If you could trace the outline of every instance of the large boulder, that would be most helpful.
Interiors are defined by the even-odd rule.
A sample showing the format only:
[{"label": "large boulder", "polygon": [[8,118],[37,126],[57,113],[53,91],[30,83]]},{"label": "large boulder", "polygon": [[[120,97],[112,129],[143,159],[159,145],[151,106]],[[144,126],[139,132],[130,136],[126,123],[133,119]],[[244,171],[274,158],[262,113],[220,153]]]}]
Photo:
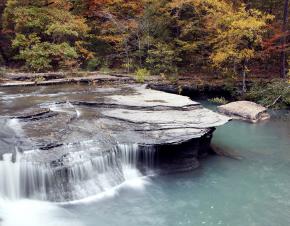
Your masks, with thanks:
[{"label": "large boulder", "polygon": [[232,102],[225,105],[219,106],[218,109],[219,112],[232,117],[236,119],[240,119],[255,123],[259,121],[265,120],[270,118],[270,116],[267,112],[267,108],[266,108],[261,105],[248,101],[235,101],[237,102]]}]

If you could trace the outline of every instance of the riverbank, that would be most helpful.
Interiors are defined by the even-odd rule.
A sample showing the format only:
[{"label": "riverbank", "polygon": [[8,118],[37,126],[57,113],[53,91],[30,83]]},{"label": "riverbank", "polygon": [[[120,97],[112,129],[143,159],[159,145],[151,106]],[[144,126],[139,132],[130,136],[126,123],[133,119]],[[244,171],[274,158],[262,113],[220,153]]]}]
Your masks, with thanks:
[{"label": "riverbank", "polygon": [[134,77],[121,74],[114,73],[108,74],[97,72],[76,72],[72,73],[64,72],[50,72],[46,73],[6,73],[2,76],[2,80],[0,84],[0,87],[6,87],[29,86],[51,85],[64,84],[71,84],[84,83],[91,84],[89,83],[95,84],[99,84],[115,82],[122,83],[130,83],[134,82]]},{"label": "riverbank", "polygon": [[[113,82],[114,83],[139,83],[139,80],[137,76],[133,74],[120,73],[116,72],[105,72],[98,71],[94,72],[55,72],[39,73],[11,72],[3,73],[0,79],[0,87],[25,86],[45,85],[68,84],[73,84],[82,83],[102,85]],[[144,79],[144,83],[148,84],[152,88],[173,93],[183,93],[184,95],[188,95],[188,93],[195,94],[199,94],[212,92],[214,94],[221,94],[229,96],[232,96],[234,89],[238,89],[243,86],[241,78],[228,78],[209,75],[200,75],[190,74],[188,75],[181,75],[177,77],[171,77],[167,78],[160,76],[148,76]],[[250,85],[255,82],[262,81],[268,81],[270,80],[262,77],[253,77],[246,82]]]},{"label": "riverbank", "polygon": [[[279,80],[267,77],[259,76],[253,76],[248,79],[246,83],[249,92],[245,93],[242,92],[243,83],[241,78],[233,78],[202,74],[189,74],[187,75],[181,75],[177,77],[147,76],[142,78],[142,82],[147,84],[149,88],[176,94],[179,94],[193,98],[204,98],[208,99],[212,98],[218,101],[225,101],[248,100],[258,102],[266,107],[279,108],[290,108],[290,93],[285,80]],[[99,71],[93,72],[88,72],[80,71],[78,72],[62,72],[32,73],[8,72],[2,74],[0,81],[0,87],[42,86],[64,84],[84,84],[95,85],[101,87],[123,84],[135,84],[140,83],[140,78],[134,74],[129,74],[118,72],[103,72]],[[263,90],[268,90],[266,94]]]}]

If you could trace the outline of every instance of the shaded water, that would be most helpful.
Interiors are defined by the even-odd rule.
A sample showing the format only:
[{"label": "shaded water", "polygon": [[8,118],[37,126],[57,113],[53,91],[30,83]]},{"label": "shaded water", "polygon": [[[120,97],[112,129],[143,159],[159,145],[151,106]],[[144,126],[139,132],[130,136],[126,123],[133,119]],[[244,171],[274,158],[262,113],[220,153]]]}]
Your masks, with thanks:
[{"label": "shaded water", "polygon": [[[0,217],[2,221],[1,226],[37,226],[41,225],[48,226],[110,226],[114,225],[123,226],[171,226],[186,225],[191,226],[195,225],[254,226],[290,226],[290,118],[287,112],[274,113],[271,120],[258,124],[251,124],[239,121],[233,121],[222,127],[218,128],[213,137],[213,143],[227,151],[238,156],[240,160],[216,156],[212,156],[203,160],[200,168],[191,172],[145,177],[127,163],[134,162],[134,154],[126,155],[121,158],[125,168],[127,179],[122,183],[79,202],[62,204],[55,204],[24,199],[12,200],[0,200]],[[19,135],[6,130],[7,137]],[[4,155],[5,160],[9,163],[10,155]],[[48,97],[44,95],[43,100],[32,100],[41,103]],[[126,147],[122,147],[124,152],[127,153]],[[21,128],[15,130],[21,132]],[[9,107],[5,111],[9,111]]]}]

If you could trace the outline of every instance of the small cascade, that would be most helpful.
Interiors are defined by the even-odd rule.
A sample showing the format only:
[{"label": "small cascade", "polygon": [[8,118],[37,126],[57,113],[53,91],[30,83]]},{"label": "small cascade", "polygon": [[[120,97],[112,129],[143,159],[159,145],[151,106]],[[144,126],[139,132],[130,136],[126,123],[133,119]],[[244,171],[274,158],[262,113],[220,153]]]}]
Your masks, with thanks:
[{"label": "small cascade", "polygon": [[156,163],[157,157],[156,153],[157,151],[156,147],[148,146],[143,146],[142,149],[142,161],[145,167],[150,170],[154,169],[155,166],[156,168]]},{"label": "small cascade", "polygon": [[[10,153],[14,152],[16,147],[18,147],[22,149],[24,147],[30,143],[28,138],[26,138],[22,127],[20,121],[19,123],[19,119],[13,118],[14,119],[6,118],[0,118],[0,160],[3,153]],[[6,158],[8,158],[7,155]]]},{"label": "small cascade", "polygon": [[70,108],[74,109],[75,112],[78,119],[81,115],[81,111],[75,107],[75,106],[68,101],[66,103]]},{"label": "small cascade", "polygon": [[[57,104],[56,103],[50,104],[48,106],[52,112],[53,111],[58,112],[71,113],[76,114],[76,116],[78,119],[81,115],[81,111],[76,107],[69,101],[67,100],[65,103]],[[48,107],[46,106],[48,105],[43,105],[44,107]]]},{"label": "small cascade", "polygon": [[[52,178],[52,171],[47,168],[43,166],[22,161],[22,154],[17,152],[15,158],[12,153],[7,153],[2,156],[3,160],[0,163],[0,182],[1,180],[0,188],[0,192],[1,198],[13,200],[29,197],[37,191],[40,194],[45,194],[48,183],[48,178]],[[39,197],[40,200],[44,198]]]},{"label": "small cascade", "polygon": [[8,197],[11,199],[16,199],[20,197],[20,179],[19,175],[20,169],[20,165],[18,161],[17,161],[13,163],[12,160],[12,153],[7,153],[2,156],[3,160],[0,163],[0,192],[2,196],[4,193],[4,197]]},{"label": "small cascade", "polygon": [[15,136],[20,136],[24,133],[23,132],[20,122],[19,124],[19,119],[13,118],[14,119],[9,119],[7,123],[7,126],[11,128],[15,133]]},{"label": "small cascade", "polygon": [[114,188],[127,181],[139,178],[144,175],[138,169],[138,164],[142,157],[138,144],[133,144],[127,145],[123,144],[119,144],[112,150],[93,154],[85,150],[74,151],[66,154],[56,161],[48,163],[43,163],[31,160],[29,156],[34,150],[23,154],[16,152],[16,154],[4,154],[0,163],[0,198],[15,200],[26,198],[41,200],[45,200],[57,202],[63,202],[79,200],[105,192]]},{"label": "small cascade", "polygon": [[119,151],[121,156],[121,160],[123,164],[134,167],[136,166],[138,159],[138,146],[139,145],[135,144],[130,145],[122,144],[117,145],[117,146],[115,151],[117,152]]}]

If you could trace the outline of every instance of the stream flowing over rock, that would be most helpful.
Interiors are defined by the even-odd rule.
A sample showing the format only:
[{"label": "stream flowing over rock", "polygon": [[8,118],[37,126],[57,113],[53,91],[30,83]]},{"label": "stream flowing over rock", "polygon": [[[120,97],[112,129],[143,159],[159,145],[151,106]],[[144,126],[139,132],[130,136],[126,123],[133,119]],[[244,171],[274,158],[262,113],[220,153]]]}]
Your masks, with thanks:
[{"label": "stream flowing over rock", "polygon": [[0,123],[2,130],[0,134],[0,152],[2,160],[0,162],[0,195],[10,199],[29,198],[59,202],[75,201],[102,193],[137,177],[152,175],[159,172],[172,172],[188,170],[195,168],[199,165],[198,158],[208,153],[212,134],[215,127],[225,124],[230,118],[204,108],[198,103],[187,97],[149,89],[139,85],[107,87],[85,86],[79,85],[64,86],[1,88],[0,93]]}]

